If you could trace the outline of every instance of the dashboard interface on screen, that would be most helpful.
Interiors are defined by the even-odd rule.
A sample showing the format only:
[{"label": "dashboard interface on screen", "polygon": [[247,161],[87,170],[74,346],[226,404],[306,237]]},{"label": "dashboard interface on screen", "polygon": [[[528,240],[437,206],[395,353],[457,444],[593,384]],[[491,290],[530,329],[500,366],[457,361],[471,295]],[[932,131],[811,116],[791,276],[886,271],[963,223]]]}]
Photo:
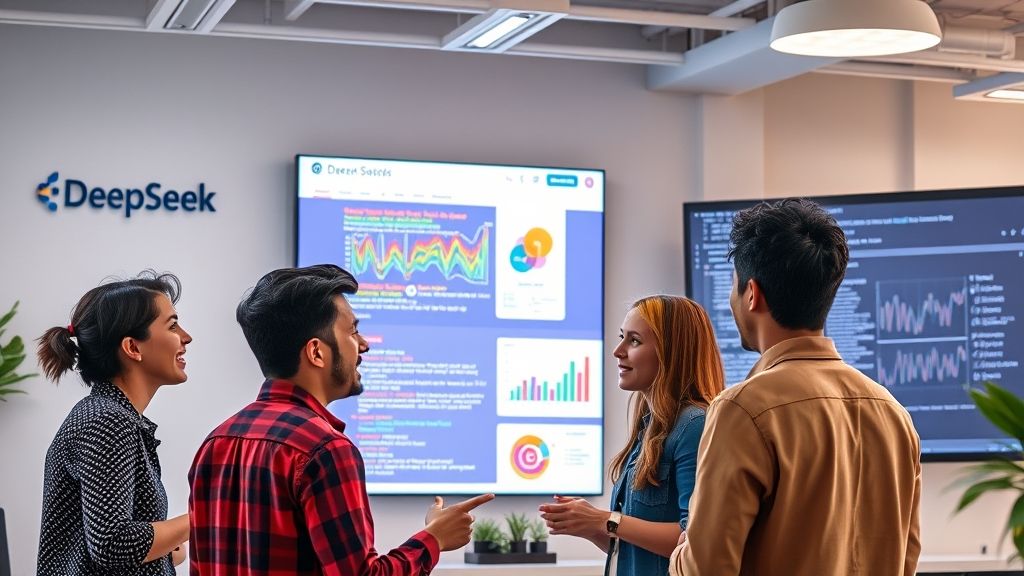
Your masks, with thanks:
[{"label": "dashboard interface on screen", "polygon": [[332,403],[330,410],[347,423],[346,433],[358,445],[365,463],[367,487],[371,494],[499,493],[506,494],[601,494],[603,489],[603,232],[604,172],[599,170],[422,162],[298,155],[297,160],[297,264],[335,263],[351,272],[360,283],[358,294],[348,297],[372,350],[362,356],[362,395]]},{"label": "dashboard interface on screen", "polygon": [[[813,198],[833,215],[847,235],[851,261],[826,323],[826,335],[834,339],[844,360],[888,388],[909,411],[922,440],[922,451],[927,459],[968,459],[1019,448],[978,412],[966,390],[990,380],[1020,395],[1024,392],[1024,373],[1020,366],[1024,351],[1024,223],[1024,187],[825,197]],[[732,216],[736,211],[755,204],[751,202],[684,203],[688,294],[707,308],[713,319],[726,368],[727,383],[738,383],[744,379],[758,356],[742,349],[729,306],[734,266],[726,260]]]}]

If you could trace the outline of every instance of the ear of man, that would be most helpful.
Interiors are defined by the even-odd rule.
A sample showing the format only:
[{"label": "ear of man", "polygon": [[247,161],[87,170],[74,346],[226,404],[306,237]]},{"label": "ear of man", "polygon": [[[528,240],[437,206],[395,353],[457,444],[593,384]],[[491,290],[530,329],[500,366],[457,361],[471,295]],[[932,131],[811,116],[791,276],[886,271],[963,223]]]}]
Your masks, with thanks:
[{"label": "ear of man", "polygon": [[746,291],[743,296],[748,310],[751,312],[766,311],[767,307],[764,297],[764,293],[755,279],[751,278],[747,281]]},{"label": "ear of man", "polygon": [[306,361],[313,366],[321,369],[327,365],[326,356],[326,351],[327,345],[318,338],[311,338],[306,344],[303,350]]}]

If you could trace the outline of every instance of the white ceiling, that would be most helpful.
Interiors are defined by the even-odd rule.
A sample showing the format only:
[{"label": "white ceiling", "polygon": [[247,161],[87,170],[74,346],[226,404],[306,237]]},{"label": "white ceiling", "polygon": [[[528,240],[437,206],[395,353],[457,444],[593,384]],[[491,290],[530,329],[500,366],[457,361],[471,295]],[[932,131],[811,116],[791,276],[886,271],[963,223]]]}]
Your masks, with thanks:
[{"label": "white ceiling", "polygon": [[[487,55],[499,59],[510,55],[621,62],[648,66],[649,88],[734,95],[810,71],[948,82],[960,84],[997,73],[1024,73],[1024,60],[1018,59],[1016,49],[998,56],[947,49],[957,48],[949,31],[965,32],[973,37],[982,31],[1015,47],[1024,31],[1024,0],[930,0],[951,41],[923,53],[853,62],[781,55],[766,48],[772,15],[792,0],[572,0],[569,15],[502,55]],[[173,33],[440,50],[442,37],[467,20],[491,7],[487,0],[0,0],[0,23]],[[197,2],[204,15],[195,30],[172,30],[165,26],[181,5],[194,9]]]}]

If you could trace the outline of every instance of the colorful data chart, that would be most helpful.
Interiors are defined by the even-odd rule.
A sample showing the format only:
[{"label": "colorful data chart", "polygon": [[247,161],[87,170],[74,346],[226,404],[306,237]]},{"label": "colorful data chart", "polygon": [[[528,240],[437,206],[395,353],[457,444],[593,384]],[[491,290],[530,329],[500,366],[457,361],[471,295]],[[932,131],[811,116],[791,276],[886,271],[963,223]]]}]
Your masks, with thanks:
[{"label": "colorful data chart", "polygon": [[518,272],[524,273],[534,269],[543,267],[545,263],[545,257],[551,252],[553,241],[551,234],[544,228],[536,227],[530,229],[523,237],[518,239],[510,254],[510,261],[512,268]]},{"label": "colorful data chart", "polygon": [[513,446],[510,455],[512,468],[519,477],[529,480],[533,480],[543,475],[550,463],[550,452],[548,447],[542,439],[533,435],[525,435],[517,440]]}]

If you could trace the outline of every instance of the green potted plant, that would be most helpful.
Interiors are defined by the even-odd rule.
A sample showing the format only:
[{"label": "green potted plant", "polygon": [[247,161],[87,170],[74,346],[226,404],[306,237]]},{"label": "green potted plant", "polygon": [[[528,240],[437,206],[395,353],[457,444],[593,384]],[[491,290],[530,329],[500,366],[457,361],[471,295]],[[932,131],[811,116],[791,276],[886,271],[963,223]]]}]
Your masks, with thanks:
[{"label": "green potted plant", "polygon": [[12,308],[0,318],[0,401],[6,401],[8,395],[25,392],[12,386],[17,383],[37,374],[27,374],[19,375],[15,371],[25,358],[24,345],[20,336],[14,336],[8,343],[3,344],[2,339],[4,327],[16,314],[19,302],[15,302]]},{"label": "green potted plant", "polygon": [[509,550],[513,553],[526,553],[526,533],[529,527],[530,523],[525,514],[510,513],[505,516],[505,521],[508,528],[509,536]]},{"label": "green potted plant", "polygon": [[500,553],[505,543],[505,536],[497,522],[488,518],[481,518],[474,522],[472,537],[473,541],[473,549],[476,554]]},{"label": "green potted plant", "polygon": [[[0,401],[6,402],[8,395],[18,393],[26,393],[22,390],[18,389],[12,385],[36,375],[32,374],[20,375],[15,371],[25,358],[23,340],[18,336],[14,336],[8,343],[4,344],[2,339],[5,327],[15,315],[19,303],[15,302],[11,309],[0,318]],[[7,549],[6,524],[4,510],[0,506],[0,572],[10,573],[8,553]]]},{"label": "green potted plant", "polygon": [[529,534],[531,541],[529,547],[529,552],[536,554],[543,554],[547,553],[547,545],[548,531],[545,523],[542,519],[538,518],[529,523]]},{"label": "green potted plant", "polygon": [[[1024,458],[1024,453],[1016,452],[1013,458],[1004,457],[969,466],[964,477],[958,483],[969,484],[957,505],[957,513],[973,503],[983,494],[993,491],[1012,491],[1017,497],[1009,515],[1004,535],[1009,533],[1017,552],[1015,556],[1024,558],[1024,467],[1020,463]],[[971,389],[969,393],[981,413],[994,425],[1024,446],[1024,400],[991,382],[984,382],[984,390]]]}]

